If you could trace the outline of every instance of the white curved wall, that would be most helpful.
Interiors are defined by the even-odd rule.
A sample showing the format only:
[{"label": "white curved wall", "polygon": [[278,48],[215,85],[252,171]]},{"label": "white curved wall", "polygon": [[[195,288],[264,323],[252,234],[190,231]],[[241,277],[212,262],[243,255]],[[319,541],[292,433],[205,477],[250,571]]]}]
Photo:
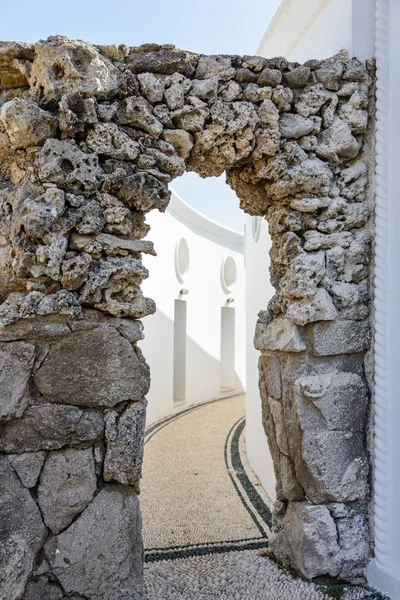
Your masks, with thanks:
[{"label": "white curved wall", "polygon": [[264,57],[282,56],[293,61],[297,61],[301,63],[313,58],[320,59],[329,57],[337,53],[342,47],[361,59],[368,59],[374,56],[374,18],[375,4],[374,0],[285,0],[281,5],[265,34],[256,53]]},{"label": "white curved wall", "polygon": [[[218,397],[244,392],[246,379],[245,364],[245,278],[243,254],[243,235],[226,228],[202,215],[187,204],[173,192],[169,207],[164,214],[153,211],[148,215],[147,220],[151,227],[149,238],[154,241],[157,257],[145,256],[144,263],[151,275],[143,284],[144,294],[154,299],[157,305],[156,313],[144,319],[145,339],[139,344],[151,368],[151,389],[148,395],[148,424],[174,412],[173,391],[174,353],[174,314],[175,300],[185,301],[187,322],[186,339],[186,389],[185,400],[188,405]],[[235,308],[234,371],[230,386],[234,389],[221,394],[221,307]],[[176,244],[182,237],[186,240],[189,252],[189,270],[178,280],[176,269]],[[224,291],[221,280],[221,268],[223,261],[229,256],[235,260],[237,271],[237,279],[231,290]],[[187,290],[188,294],[180,294],[181,290]]]},{"label": "white curved wall", "polygon": [[269,276],[269,252],[271,244],[266,220],[260,217],[251,217],[246,214],[245,237],[246,295],[246,357],[247,361],[246,376],[247,385],[246,396],[246,447],[249,462],[271,499],[275,500],[275,479],[272,461],[262,423],[261,403],[258,385],[258,363],[259,353],[254,347],[253,340],[257,316],[260,310],[265,310],[274,292]]}]

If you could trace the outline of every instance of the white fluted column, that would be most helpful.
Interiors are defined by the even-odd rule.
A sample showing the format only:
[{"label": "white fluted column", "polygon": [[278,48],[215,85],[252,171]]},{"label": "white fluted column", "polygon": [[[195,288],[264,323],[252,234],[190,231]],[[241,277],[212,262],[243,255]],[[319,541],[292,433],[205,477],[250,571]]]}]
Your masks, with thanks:
[{"label": "white fluted column", "polygon": [[375,260],[375,410],[374,441],[374,524],[375,557],[370,566],[369,582],[395,600],[400,598],[400,405],[400,311],[398,307],[400,296],[400,273],[398,235],[400,223],[400,198],[398,176],[400,157],[398,138],[400,131],[400,112],[398,105],[400,94],[400,38],[398,34],[400,23],[400,3],[396,0],[376,0],[377,121],[376,128],[376,237]]}]

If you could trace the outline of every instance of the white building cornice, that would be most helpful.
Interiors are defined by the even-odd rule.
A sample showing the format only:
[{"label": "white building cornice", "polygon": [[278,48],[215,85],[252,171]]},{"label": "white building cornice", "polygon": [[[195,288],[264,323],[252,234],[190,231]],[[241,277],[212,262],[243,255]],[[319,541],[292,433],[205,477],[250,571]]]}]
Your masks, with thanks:
[{"label": "white building cornice", "polygon": [[213,238],[220,243],[227,245],[239,252],[243,252],[243,241],[244,237],[242,233],[229,228],[209,218],[195,209],[187,203],[171,188],[171,198],[167,210],[172,216],[190,228],[195,230],[200,234],[206,237]]},{"label": "white building cornice", "polygon": [[301,39],[306,33],[330,0],[307,0],[307,2],[295,0],[283,0],[261,41],[256,53],[258,55],[273,57],[277,55],[288,57]]}]

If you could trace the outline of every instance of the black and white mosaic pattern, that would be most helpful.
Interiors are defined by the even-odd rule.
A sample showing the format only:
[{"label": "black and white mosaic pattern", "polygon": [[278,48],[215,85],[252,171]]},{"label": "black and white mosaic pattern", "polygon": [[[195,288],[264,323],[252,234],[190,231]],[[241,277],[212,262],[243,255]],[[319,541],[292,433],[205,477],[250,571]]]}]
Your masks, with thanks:
[{"label": "black and white mosaic pattern", "polygon": [[271,523],[271,502],[248,464],[245,451],[245,403],[244,395],[221,400],[215,400],[186,408],[149,427],[146,432],[146,447],[141,499],[144,520],[145,562],[145,584],[146,600],[324,600],[333,597],[340,597],[344,600],[382,600],[381,596],[359,587],[331,588],[307,582],[292,576],[266,556]]},{"label": "black and white mosaic pattern", "polygon": [[[147,562],[167,559],[225,553],[237,550],[266,548],[271,518],[271,510],[269,501],[255,476],[243,461],[242,447],[244,440],[244,397],[240,396],[225,400],[213,401],[191,407],[171,416],[148,428],[146,438],[145,468],[142,489],[142,508],[144,516],[144,534]],[[175,490],[177,495],[169,495],[166,490]],[[213,429],[213,442],[207,439]],[[160,520],[164,524],[160,529]]]}]

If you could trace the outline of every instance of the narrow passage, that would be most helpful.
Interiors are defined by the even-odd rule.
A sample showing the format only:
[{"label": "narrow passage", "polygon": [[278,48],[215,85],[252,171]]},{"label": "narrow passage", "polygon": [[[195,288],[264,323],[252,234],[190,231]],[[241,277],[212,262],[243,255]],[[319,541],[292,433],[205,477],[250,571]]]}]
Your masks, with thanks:
[{"label": "narrow passage", "polygon": [[[268,546],[268,536],[271,524],[271,503],[247,462],[245,448],[245,396],[237,396],[191,406],[147,428],[141,499],[145,553],[145,578],[146,600],[326,600],[330,598],[316,586],[293,577],[263,555]],[[342,596],[342,600],[362,600],[376,597],[358,588],[351,588]]]}]

